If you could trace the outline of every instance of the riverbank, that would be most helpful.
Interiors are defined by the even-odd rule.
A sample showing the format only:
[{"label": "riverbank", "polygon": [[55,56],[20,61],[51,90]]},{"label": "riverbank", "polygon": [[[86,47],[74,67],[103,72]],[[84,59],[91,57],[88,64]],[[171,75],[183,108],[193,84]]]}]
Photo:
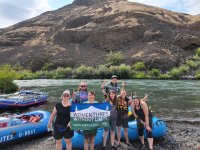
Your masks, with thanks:
[{"label": "riverbank", "polygon": [[[199,124],[195,125],[189,124],[185,124],[174,122],[167,122],[168,130],[167,134],[165,137],[159,138],[154,140],[154,150],[198,150],[198,147],[200,147],[200,129]],[[35,139],[31,141],[26,141],[22,143],[10,146],[4,147],[2,150],[6,148],[6,150],[55,150],[55,141],[50,134],[46,136],[38,139]],[[117,149],[120,150],[124,150],[122,149],[131,150],[138,150],[140,147],[140,143],[139,141],[136,141],[132,142],[132,146],[128,147],[124,144],[119,148]],[[101,150],[101,147],[98,146],[97,148],[96,146],[96,150]],[[146,145],[148,145],[147,141],[145,141],[146,147],[149,147]],[[108,145],[107,148],[108,150],[112,150],[111,149]]]}]

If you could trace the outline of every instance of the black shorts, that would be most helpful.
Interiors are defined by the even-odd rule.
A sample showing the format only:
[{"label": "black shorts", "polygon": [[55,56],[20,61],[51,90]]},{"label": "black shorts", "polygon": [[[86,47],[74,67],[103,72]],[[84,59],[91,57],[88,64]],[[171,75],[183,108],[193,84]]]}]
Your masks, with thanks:
[{"label": "black shorts", "polygon": [[128,113],[126,114],[122,116],[123,115],[118,115],[117,117],[117,121],[116,126],[118,127],[122,126],[124,128],[128,128]]},{"label": "black shorts", "polygon": [[55,140],[58,140],[63,138],[64,137],[66,139],[71,139],[74,135],[74,131],[72,130],[70,130],[70,128],[61,127],[61,126],[54,125],[53,130],[53,136]]}]

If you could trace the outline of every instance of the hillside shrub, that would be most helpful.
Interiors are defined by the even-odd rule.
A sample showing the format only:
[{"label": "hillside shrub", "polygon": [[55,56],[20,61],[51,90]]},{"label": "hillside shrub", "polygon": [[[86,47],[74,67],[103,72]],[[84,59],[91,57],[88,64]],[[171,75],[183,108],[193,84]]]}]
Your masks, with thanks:
[{"label": "hillside shrub", "polygon": [[200,70],[198,70],[195,74],[195,78],[198,79],[200,79]]},{"label": "hillside shrub", "polygon": [[185,65],[182,65],[178,68],[173,68],[170,72],[169,74],[171,78],[176,79],[178,79],[185,73],[189,70],[189,67]]},{"label": "hillside shrub", "polygon": [[109,79],[113,74],[118,76],[118,78],[123,79],[127,79],[131,77],[131,67],[127,65],[123,64],[119,65],[121,66],[110,66],[109,70],[110,74]]},{"label": "hillside shrub", "polygon": [[199,55],[195,54],[192,58],[192,60],[196,61],[200,61],[200,59]]},{"label": "hillside shrub", "polygon": [[136,62],[138,63],[134,63],[132,67],[133,67],[134,70],[138,71],[142,71],[146,70],[146,66],[145,66],[144,62]]},{"label": "hillside shrub", "polygon": [[109,68],[104,65],[100,65],[98,68],[98,70],[96,71],[98,78],[103,79],[110,78],[112,74],[109,69]]},{"label": "hillside shrub", "polygon": [[149,72],[150,76],[154,78],[156,78],[160,77],[160,70],[158,69],[151,69]]},{"label": "hillside shrub", "polygon": [[47,79],[53,79],[54,78],[55,70],[51,70],[53,71],[45,71],[46,80]]},{"label": "hillside shrub", "polygon": [[200,48],[197,48],[196,53],[199,57],[200,55]]},{"label": "hillside shrub", "polygon": [[115,65],[122,63],[125,58],[123,54],[121,53],[123,52],[119,52],[113,53],[115,52],[110,51],[110,53],[106,55],[106,59],[108,63],[111,63]]},{"label": "hillside shrub", "polygon": [[134,73],[133,78],[138,79],[149,79],[151,77],[144,72],[142,71],[137,71],[135,72]]},{"label": "hillside shrub", "polygon": [[120,77],[119,78],[123,79],[127,79],[131,77],[131,67],[127,65],[123,64],[121,64],[118,68],[118,73],[116,74]]},{"label": "hillside shrub", "polygon": [[55,69],[55,67],[53,63],[49,62],[47,64],[46,62],[42,68],[43,71],[49,71]]},{"label": "hillside shrub", "polygon": [[18,63],[12,67],[13,69],[13,70],[17,71],[21,71],[25,69]]},{"label": "hillside shrub", "polygon": [[30,70],[22,70],[17,72],[17,76],[16,79],[21,80],[29,80],[27,79],[31,80],[29,79],[35,79],[35,74],[31,72],[33,71]]},{"label": "hillside shrub", "polygon": [[158,78],[166,80],[171,78],[169,74],[160,74],[160,77]]},{"label": "hillside shrub", "polygon": [[45,79],[46,77],[45,72],[43,71],[36,71],[33,76],[34,76],[35,79]]},{"label": "hillside shrub", "polygon": [[189,60],[187,60],[186,63],[187,67],[188,65],[189,67],[194,69],[198,67],[198,65],[195,61]]},{"label": "hillside shrub", "polygon": [[73,78],[84,79],[95,78],[96,73],[94,68],[92,67],[88,67],[84,65],[81,65],[81,66],[74,70],[73,74]]},{"label": "hillside shrub", "polygon": [[53,73],[53,78],[56,79],[60,79],[67,78],[72,75],[72,68],[68,67],[66,68],[58,67]]},{"label": "hillside shrub", "polygon": [[189,68],[187,65],[183,65],[179,66],[180,71],[183,73],[184,73],[188,72]]}]

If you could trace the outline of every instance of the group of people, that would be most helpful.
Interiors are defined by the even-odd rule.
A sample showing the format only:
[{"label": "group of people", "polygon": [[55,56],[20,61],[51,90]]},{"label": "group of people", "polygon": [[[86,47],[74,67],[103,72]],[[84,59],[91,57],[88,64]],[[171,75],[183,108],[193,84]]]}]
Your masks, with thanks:
[{"label": "group of people", "polygon": [[[138,131],[139,137],[142,143],[141,148],[145,149],[144,139],[144,135],[143,131],[146,127],[149,149],[153,149],[152,123],[152,115],[148,108],[146,103],[147,95],[142,100],[137,96],[132,96],[128,97],[125,89],[125,85],[123,81],[121,87],[118,85],[117,76],[113,75],[110,82],[104,81],[101,87],[102,92],[105,98],[105,101],[110,103],[111,107],[109,124],[110,122],[110,127],[104,129],[103,140],[103,148],[105,149],[107,141],[108,134],[110,130],[110,143],[113,149],[117,149],[120,145],[121,135],[121,126],[124,131],[124,135],[127,145],[131,146],[128,135],[128,123],[129,119],[128,112],[129,105],[132,109],[132,115],[136,118],[137,122]],[[78,92],[73,92],[72,99],[70,95],[70,91],[66,90],[62,93],[61,97],[62,101],[57,103],[54,108],[48,123],[48,128],[51,128],[53,120],[54,121],[53,126],[53,135],[56,141],[56,150],[62,150],[62,138],[64,137],[66,144],[67,150],[72,150],[72,142],[71,140],[74,134],[73,130],[70,130],[70,109],[71,103],[70,99],[76,103],[98,103],[95,100],[95,91],[88,91],[86,82],[81,82],[78,88]],[[95,141],[94,141],[97,130],[83,130],[84,140],[84,150],[94,150],[94,145]],[[115,132],[117,128],[117,142],[115,145]]]}]

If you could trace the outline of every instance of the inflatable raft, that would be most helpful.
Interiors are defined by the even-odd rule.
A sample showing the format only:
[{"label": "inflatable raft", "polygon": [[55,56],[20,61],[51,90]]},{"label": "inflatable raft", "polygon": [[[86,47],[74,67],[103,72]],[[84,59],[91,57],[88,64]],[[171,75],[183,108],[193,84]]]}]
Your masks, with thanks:
[{"label": "inflatable raft", "polygon": [[[74,131],[74,137],[72,139],[72,145],[73,149],[83,149],[84,145],[84,137],[82,132],[78,132]],[[102,144],[103,139],[103,135],[104,129],[100,128],[98,128],[97,133],[95,137],[95,146],[98,145]],[[67,147],[66,146],[64,139],[62,142],[63,148]]]},{"label": "inflatable raft", "polygon": [[47,94],[46,93],[30,91],[28,90],[22,90],[24,91],[17,92],[13,94],[5,95],[0,95],[0,109],[17,108],[22,108],[29,107],[35,105],[41,104],[46,102],[47,98]]},{"label": "inflatable raft", "polygon": [[[166,135],[167,129],[166,124],[160,119],[154,116],[152,119],[153,119],[153,123],[152,132],[154,138],[162,137]],[[129,140],[132,141],[139,139],[137,128],[137,124],[136,120],[132,121],[129,121],[128,126],[128,130]],[[124,139],[125,139],[124,136],[124,132],[122,127],[121,134],[121,138]],[[144,130],[144,134],[146,138],[146,130]]]},{"label": "inflatable raft", "polygon": [[[166,125],[163,121],[156,117],[153,117],[153,130],[152,128],[153,136],[154,138],[161,137],[165,136],[167,131],[167,129]],[[136,120],[132,121],[129,121],[128,126],[129,124],[128,130],[129,140],[131,141],[138,140],[139,138],[137,130],[137,124]],[[76,149],[76,148],[80,148],[79,149],[84,147],[84,138],[82,132],[80,133],[76,133],[78,132],[74,131],[74,137],[72,139],[72,147]],[[104,129],[100,128],[97,133],[95,139],[95,146],[102,144],[103,136]],[[122,127],[121,134],[121,139],[125,139],[124,136],[124,132]],[[63,148],[67,147],[66,146],[64,139],[63,142]],[[144,133],[146,137],[146,132],[144,129]]]},{"label": "inflatable raft", "polygon": [[[42,134],[47,133],[47,125],[50,115],[50,113],[46,111],[42,111],[38,110],[40,111],[35,111],[20,115],[14,116],[10,116],[10,118],[4,117],[0,117],[0,145],[2,144],[11,142],[19,140],[24,139],[38,135]],[[32,115],[32,117],[39,116],[39,119],[35,122],[34,123],[29,121]]]}]

